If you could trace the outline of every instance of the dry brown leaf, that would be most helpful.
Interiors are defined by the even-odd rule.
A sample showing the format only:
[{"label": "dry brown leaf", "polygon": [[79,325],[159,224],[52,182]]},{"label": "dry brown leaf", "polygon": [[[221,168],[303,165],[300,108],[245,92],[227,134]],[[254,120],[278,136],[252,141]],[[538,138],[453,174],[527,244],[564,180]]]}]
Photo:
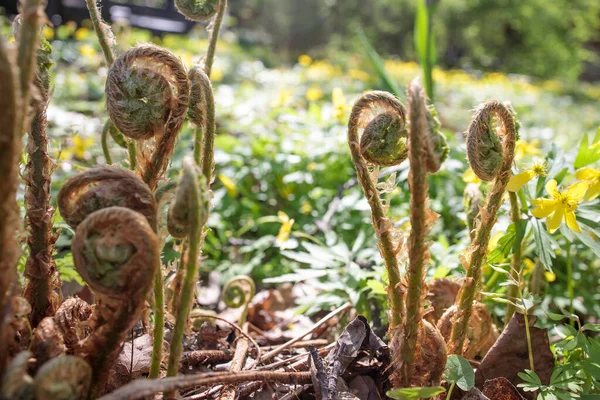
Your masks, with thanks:
[{"label": "dry brown leaf", "polygon": [[110,373],[108,386],[112,389],[119,387],[130,381],[148,374],[150,370],[153,346],[153,339],[148,333],[135,339],[132,344],[130,340],[125,342],[116,362]]},{"label": "dry brown leaf", "polygon": [[[516,374],[530,368],[524,316],[516,312],[494,345],[481,362],[475,374],[476,386],[482,387],[485,381],[500,377],[505,377],[515,386],[523,381]],[[554,358],[550,350],[548,335],[546,330],[534,327],[535,317],[529,316],[529,324],[535,371],[543,384],[548,384],[554,365]],[[519,391],[525,398],[534,398],[534,393]]]}]

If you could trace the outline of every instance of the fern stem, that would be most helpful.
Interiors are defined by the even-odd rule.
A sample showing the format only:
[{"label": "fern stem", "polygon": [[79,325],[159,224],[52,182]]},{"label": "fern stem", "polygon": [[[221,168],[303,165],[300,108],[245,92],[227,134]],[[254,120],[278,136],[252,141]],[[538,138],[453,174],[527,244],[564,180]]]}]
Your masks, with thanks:
[{"label": "fern stem", "polygon": [[[510,285],[508,289],[508,298],[511,302],[507,304],[504,322],[505,326],[506,326],[512,317],[516,309],[516,307],[512,303],[519,293],[519,287],[522,283],[522,263],[521,256],[522,254],[521,243],[515,243],[516,248],[511,259],[510,272],[510,277],[513,282],[518,282],[518,286],[514,285]],[[509,196],[511,209],[511,219],[514,224],[516,230],[516,225],[520,220],[520,212],[519,203],[517,198],[517,194],[513,192],[509,192]]]},{"label": "fern stem", "polygon": [[227,5],[227,0],[219,0],[218,9],[216,15],[211,23],[211,27],[212,29],[210,33],[209,46],[207,52],[205,64],[205,70],[206,74],[210,77],[215,56],[219,33],[222,22]]}]

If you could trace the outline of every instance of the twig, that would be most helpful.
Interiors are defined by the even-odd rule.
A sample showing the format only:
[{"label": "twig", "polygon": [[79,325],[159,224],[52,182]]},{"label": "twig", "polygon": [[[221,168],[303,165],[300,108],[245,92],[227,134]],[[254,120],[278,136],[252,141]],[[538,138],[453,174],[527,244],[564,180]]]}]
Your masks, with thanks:
[{"label": "twig", "polygon": [[[238,372],[242,370],[246,361],[248,351],[249,347],[249,343],[247,339],[243,338],[239,338],[236,347],[234,356],[229,369],[230,372]],[[219,398],[221,400],[235,400],[238,390],[236,385],[229,385],[224,387]],[[247,323],[246,327],[245,331],[247,331]]]},{"label": "twig", "polygon": [[345,303],[345,304],[331,312],[317,322],[308,330],[302,334],[291,340],[277,347],[271,351],[265,354],[259,358],[259,362],[261,363],[272,358],[280,353],[293,344],[298,342],[307,335],[311,334],[323,325],[336,316],[341,313],[346,311],[352,307],[352,303]]},{"label": "twig", "polygon": [[[315,370],[314,377],[317,382],[313,381],[313,385],[317,394],[317,398],[319,398],[322,400],[330,400],[331,396],[328,385],[328,378],[322,360],[314,346],[310,346],[309,349],[310,359]],[[311,374],[313,370],[311,367]]]},{"label": "twig", "polygon": [[299,372],[295,373],[285,372],[261,371],[244,371],[237,373],[223,372],[218,372],[194,375],[169,377],[157,380],[140,379],[126,385],[111,393],[99,398],[101,400],[131,400],[140,399],[158,392],[181,390],[196,386],[223,384],[228,384],[257,381],[265,381],[284,384],[290,384],[297,385],[310,383],[311,377],[309,372]]}]

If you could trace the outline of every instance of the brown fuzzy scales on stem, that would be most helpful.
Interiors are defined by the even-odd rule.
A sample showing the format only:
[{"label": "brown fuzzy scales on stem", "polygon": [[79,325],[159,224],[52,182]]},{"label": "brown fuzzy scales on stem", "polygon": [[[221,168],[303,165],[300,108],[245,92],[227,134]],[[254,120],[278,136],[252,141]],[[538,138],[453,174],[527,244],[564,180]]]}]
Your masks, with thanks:
[{"label": "brown fuzzy scales on stem", "polygon": [[[461,295],[457,304],[459,310],[448,345],[451,353],[462,354],[472,312],[473,303],[481,283],[481,269],[486,257],[491,230],[496,220],[497,213],[502,203],[504,192],[511,175],[511,167],[514,157],[514,150],[516,137],[515,122],[513,115],[507,106],[497,101],[489,101],[479,106],[476,111],[467,133],[467,154],[469,162],[475,173],[482,179],[487,180],[495,178],[493,185],[477,218],[475,237],[465,256],[465,267],[467,272]],[[490,170],[479,167],[484,165],[484,157],[490,157],[490,149],[497,149],[496,142],[501,142],[502,156],[500,168],[491,168],[498,173],[490,176]],[[498,118],[499,124],[497,130],[498,138],[491,131],[492,114]]]},{"label": "brown fuzzy scales on stem", "polygon": [[[419,337],[423,330],[423,301],[426,293],[425,276],[425,271],[429,257],[429,252],[426,237],[438,216],[427,207],[428,197],[428,186],[427,177],[429,165],[436,164],[438,169],[441,162],[433,163],[428,160],[441,156],[435,154],[431,139],[434,133],[430,131],[427,120],[427,107],[425,103],[425,94],[422,88],[415,79],[410,85],[408,90],[410,127],[409,134],[409,159],[410,163],[409,186],[411,191],[410,210],[411,229],[408,246],[409,265],[407,275],[406,321],[403,329],[404,338],[401,349],[403,374],[401,379],[404,386],[416,385],[412,378],[421,379],[417,371],[423,367],[424,359],[419,359],[419,355],[424,355],[422,348],[427,337]],[[438,385],[441,378],[441,373],[431,377],[433,385]],[[440,358],[445,358],[445,345],[438,349],[444,353]],[[421,386],[418,381],[416,386]]]},{"label": "brown fuzzy scales on stem", "polygon": [[29,234],[27,241],[29,248],[29,254],[25,268],[25,275],[29,280],[25,288],[24,295],[33,308],[30,318],[33,328],[45,317],[53,315],[62,300],[60,278],[56,265],[52,259],[54,244],[59,236],[52,231],[52,218],[54,211],[50,204],[50,194],[51,174],[55,166],[48,154],[47,150],[48,144],[46,131],[47,123],[46,112],[49,100],[50,80],[49,71],[51,64],[51,45],[42,39],[42,44],[38,52],[38,69],[34,82],[36,94],[32,102],[32,108],[34,113],[29,131],[26,149],[29,157],[24,176],[26,187],[24,198],[26,213],[25,219]]},{"label": "brown fuzzy scales on stem", "polygon": [[96,294],[97,303],[92,322],[94,332],[81,343],[77,351],[93,368],[93,386],[91,394],[94,398],[101,394],[110,367],[118,356],[122,342],[127,332],[136,322],[144,306],[146,295],[152,284],[156,269],[160,262],[157,236],[145,218],[140,214],[124,207],[109,207],[91,213],[77,228],[75,237],[72,244],[72,251],[77,271]]},{"label": "brown fuzzy scales on stem", "polygon": [[168,51],[152,44],[140,44],[127,51],[117,58],[109,70],[106,86],[107,104],[109,115],[114,124],[125,136],[137,140],[155,138],[154,152],[150,155],[142,148],[138,155],[141,159],[138,165],[139,173],[151,189],[155,189],[166,169],[169,157],[174,148],[176,139],[187,113],[190,90],[187,74],[180,60]]},{"label": "brown fuzzy scales on stem", "polygon": [[[364,129],[370,121],[370,116],[377,112],[377,108],[382,109],[386,113],[396,114],[404,126],[406,119],[405,108],[397,98],[387,92],[373,91],[362,95],[355,103],[352,109],[348,124],[348,142],[358,178],[372,211],[372,223],[379,240],[379,248],[386,265],[389,278],[389,286],[388,290],[390,307],[390,330],[402,324],[403,310],[403,289],[400,285],[400,276],[397,256],[401,248],[402,240],[400,233],[394,230],[390,221],[386,214],[386,209],[380,197],[380,192],[371,174],[371,168],[362,154],[359,136],[359,129]],[[398,160],[403,157],[394,157]]]}]

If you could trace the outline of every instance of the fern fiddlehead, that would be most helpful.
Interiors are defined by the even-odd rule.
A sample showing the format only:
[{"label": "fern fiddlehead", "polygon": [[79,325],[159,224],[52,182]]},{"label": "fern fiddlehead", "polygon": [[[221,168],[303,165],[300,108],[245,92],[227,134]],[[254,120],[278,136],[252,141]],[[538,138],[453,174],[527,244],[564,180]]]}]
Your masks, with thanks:
[{"label": "fern fiddlehead", "polygon": [[190,103],[188,115],[190,119],[196,126],[196,130],[194,148],[194,158],[197,164],[201,166],[203,175],[205,176],[209,185],[212,183],[212,176],[214,165],[214,147],[215,125],[215,106],[213,90],[209,77],[199,66],[195,66],[189,72],[189,78],[191,83],[190,98]]},{"label": "fern fiddlehead", "polygon": [[236,308],[243,307],[242,313],[239,320],[239,325],[243,327],[246,322],[249,304],[254,297],[256,290],[255,283],[250,277],[242,275],[234,277],[227,281],[222,290],[222,299],[227,307]]},{"label": "fern fiddlehead", "polygon": [[[516,138],[516,132],[514,116],[510,109],[502,103],[497,101],[488,101],[477,108],[467,132],[467,155],[469,163],[477,176],[483,180],[494,180],[492,187],[487,196],[486,201],[477,218],[475,237],[465,256],[466,279],[457,303],[458,312],[448,345],[451,353],[462,354],[473,306],[478,289],[481,283],[481,269],[486,257],[491,230],[496,220],[496,215],[502,203],[504,192],[512,174],[511,167],[514,157],[514,150]],[[493,115],[499,121],[495,130],[493,124]]]},{"label": "fern fiddlehead", "polygon": [[183,164],[183,172],[175,200],[171,206],[169,213],[169,218],[175,218],[182,226],[186,227],[186,234],[189,240],[187,252],[184,282],[181,291],[169,357],[167,376],[173,376],[177,374],[182,352],[182,341],[185,327],[188,320],[195,285],[197,278],[201,249],[204,235],[203,231],[208,217],[208,190],[205,179],[201,174],[200,169],[191,158],[185,157]]},{"label": "fern fiddlehead", "polygon": [[107,106],[110,118],[115,125],[126,137],[136,140],[156,139],[153,155],[148,155],[144,148],[138,157],[141,158],[138,168],[143,180],[154,190],[166,168],[169,157],[173,150],[177,136],[183,124],[187,111],[189,99],[189,83],[185,69],[178,58],[168,51],[152,44],[140,44],[121,54],[112,65],[109,71],[106,84]]},{"label": "fern fiddlehead", "polygon": [[160,256],[157,237],[144,215],[127,208],[114,206],[101,209],[90,214],[78,225],[72,244],[72,251],[76,268],[83,279],[96,294],[97,304],[93,320],[93,333],[82,342],[77,352],[89,363],[93,370],[91,397],[97,396],[104,386],[107,376],[108,370],[119,354],[121,344],[128,330],[134,325],[143,309],[146,295],[152,284],[156,269],[160,262]]},{"label": "fern fiddlehead", "polygon": [[[428,338],[437,336],[438,342],[443,342],[443,338],[433,326],[424,327],[427,322],[423,320],[423,301],[426,294],[425,273],[429,257],[429,251],[426,238],[438,216],[428,208],[428,187],[427,174],[437,172],[448,153],[448,147],[445,138],[439,129],[439,125],[432,106],[428,108],[425,102],[425,93],[418,81],[414,80],[408,87],[409,117],[410,124],[409,135],[409,154],[410,170],[409,174],[411,231],[408,241],[408,251],[409,263],[407,273],[406,321],[404,325],[401,355],[403,370],[402,378],[404,385],[409,386],[414,379],[423,380],[423,376],[416,373],[423,365],[423,347]],[[441,370],[438,374],[428,375],[427,380],[418,382],[417,386],[438,385],[442,376]],[[444,346],[434,346],[432,354],[436,354],[441,365],[445,365],[446,350]],[[419,347],[419,354],[415,353]]]},{"label": "fern fiddlehead", "polygon": [[86,361],[76,356],[67,356],[69,355],[55,358],[46,363],[38,370],[33,383],[36,400],[62,400],[85,399],[88,395],[92,381],[92,370]]},{"label": "fern fiddlehead", "polygon": [[125,207],[138,212],[146,218],[151,227],[156,228],[156,204],[152,193],[147,185],[143,182],[132,172],[122,168],[106,166],[100,166],[82,172],[67,180],[59,192],[57,202],[61,214],[69,226],[75,228],[91,213],[107,207],[116,206]]},{"label": "fern fiddlehead", "polygon": [[[359,181],[372,211],[372,223],[379,241],[379,248],[386,265],[389,279],[389,286],[388,291],[390,306],[390,330],[402,324],[403,316],[403,289],[400,285],[400,275],[398,263],[398,254],[403,243],[403,239],[400,232],[394,229],[389,219],[386,215],[386,208],[380,196],[376,181],[377,172],[380,164],[376,163],[369,164],[368,159],[375,161],[383,158],[383,165],[400,164],[407,156],[407,148],[406,113],[405,108],[397,98],[387,92],[373,91],[365,94],[356,101],[352,109],[348,124],[348,143]],[[359,129],[364,129],[363,136],[366,134],[374,138],[359,138]],[[375,113],[374,122],[368,118]],[[381,117],[382,113],[387,117]]]},{"label": "fern fiddlehead", "polygon": [[175,5],[178,11],[188,19],[194,21],[203,22],[212,18],[217,12],[219,0],[175,0]]}]

